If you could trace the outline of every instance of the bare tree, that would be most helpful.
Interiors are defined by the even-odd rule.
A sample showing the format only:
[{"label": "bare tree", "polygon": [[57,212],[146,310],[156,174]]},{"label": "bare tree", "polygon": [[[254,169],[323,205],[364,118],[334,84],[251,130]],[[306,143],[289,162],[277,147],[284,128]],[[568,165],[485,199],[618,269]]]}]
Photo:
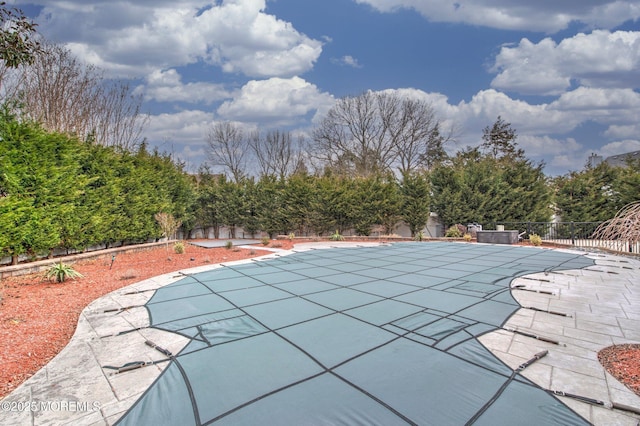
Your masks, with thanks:
[{"label": "bare tree", "polygon": [[83,63],[64,47],[59,45],[43,43],[42,51],[38,53],[30,66],[24,66],[18,71],[21,75],[12,79],[16,87],[9,89],[5,89],[5,93],[15,93],[20,102],[23,114],[43,125],[46,129],[74,135],[101,145],[117,146],[126,149],[134,149],[140,141],[142,131],[146,123],[146,118],[140,114],[141,97],[132,96],[128,84],[107,80],[98,68]]},{"label": "bare tree", "polygon": [[168,244],[169,240],[175,239],[177,230],[179,229],[182,224],[182,221],[178,220],[172,215],[168,213],[163,212],[159,212],[154,215],[154,217],[162,230],[163,234],[167,239],[166,247],[168,251]]},{"label": "bare tree", "polygon": [[107,145],[116,145],[125,149],[131,150],[138,146],[142,138],[143,130],[148,122],[148,115],[141,114],[141,109],[142,99],[141,95],[133,95],[128,83],[120,82],[114,82],[106,87],[104,91],[99,114],[101,118],[95,129],[96,136],[96,140],[100,143]]},{"label": "bare tree", "polygon": [[247,153],[249,148],[249,142],[245,139],[243,130],[236,124],[226,121],[222,122],[216,122],[209,130],[206,136],[206,140],[209,150],[207,154],[208,158],[212,165],[225,167],[235,182],[239,182],[246,173]]},{"label": "bare tree", "polygon": [[289,132],[282,132],[278,130],[274,130],[266,133],[264,137],[258,132],[255,132],[249,140],[249,144],[257,160],[259,169],[261,175],[273,175],[283,179],[299,169],[302,158],[300,149],[301,141],[295,142]]},{"label": "bare tree", "polygon": [[626,205],[616,214],[614,218],[599,225],[593,235],[594,239],[601,240],[604,246],[613,250],[635,252],[637,253],[640,246],[640,201]]},{"label": "bare tree", "polygon": [[313,138],[315,145],[314,156],[323,161],[330,167],[338,169],[342,173],[358,175],[368,175],[389,167],[392,159],[393,146],[385,138],[383,124],[379,119],[376,95],[370,91],[355,97],[346,97],[339,100],[313,132]]},{"label": "bare tree", "polygon": [[404,173],[426,166],[429,159],[435,148],[441,148],[448,139],[439,133],[440,123],[429,103],[401,97],[396,94],[385,92],[376,93],[369,91],[355,97],[349,97],[339,100],[316,129],[313,134],[314,145],[313,156],[340,173],[365,176],[382,171],[390,171],[397,167],[399,172]]},{"label": "bare tree", "polygon": [[430,169],[434,164],[441,162],[446,155],[443,145],[452,138],[452,131],[443,136],[440,131],[441,122],[437,119],[434,109],[427,103],[411,99],[398,100],[394,95],[393,97],[400,106],[390,114],[383,115],[384,119],[389,121],[388,127],[395,149],[396,165],[401,174],[408,173],[420,168]]}]

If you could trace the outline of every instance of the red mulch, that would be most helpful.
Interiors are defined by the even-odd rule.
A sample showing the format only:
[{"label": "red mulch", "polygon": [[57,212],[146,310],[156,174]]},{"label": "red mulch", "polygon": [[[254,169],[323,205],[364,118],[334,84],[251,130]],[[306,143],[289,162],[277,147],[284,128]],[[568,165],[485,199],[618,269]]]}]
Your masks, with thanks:
[{"label": "red mulch", "polygon": [[[75,331],[81,311],[94,300],[110,292],[154,276],[187,268],[237,260],[268,254],[259,244],[254,250],[220,248],[208,249],[185,244],[185,254],[176,254],[171,244],[167,247],[161,247],[144,251],[118,254],[110,270],[111,255],[79,262],[72,266],[84,277],[62,283],[50,282],[43,278],[43,273],[9,278],[0,282],[0,398],[5,396],[45,365],[66,346]],[[292,247],[291,241],[283,240],[270,243],[286,250]]]},{"label": "red mulch", "polygon": [[619,381],[624,384],[636,394],[640,397],[640,344],[621,344],[607,347],[601,350],[598,354],[598,359],[608,372]]},{"label": "red mulch", "polygon": [[[231,261],[268,254],[257,245],[253,252],[248,249],[229,249],[224,248],[206,249],[187,244],[185,254],[175,254],[171,246],[152,249],[147,251],[118,254],[110,270],[111,257],[107,256],[77,263],[73,267],[85,277],[60,284],[46,281],[42,274],[16,277],[3,280],[0,289],[0,399],[5,396],[45,365],[61,350],[66,346],[75,331],[80,312],[92,301],[110,292],[151,277],[191,267]],[[598,354],[599,360],[612,375],[640,396],[640,345],[614,345],[604,349]],[[288,239],[270,243],[284,249],[290,249],[294,245]]]}]

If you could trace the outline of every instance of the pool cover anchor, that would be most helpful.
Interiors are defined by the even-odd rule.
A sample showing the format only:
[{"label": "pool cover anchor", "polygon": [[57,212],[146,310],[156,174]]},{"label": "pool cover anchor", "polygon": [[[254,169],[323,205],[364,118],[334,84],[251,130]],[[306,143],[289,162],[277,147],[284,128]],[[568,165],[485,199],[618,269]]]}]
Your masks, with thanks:
[{"label": "pool cover anchor", "polygon": [[535,354],[532,358],[525,362],[521,364],[520,364],[516,370],[516,372],[518,372],[522,371],[548,354],[548,350],[544,350]]},{"label": "pool cover anchor", "polygon": [[147,326],[142,326],[144,327],[139,327],[131,329],[124,330],[119,332],[107,335],[102,335],[98,337],[102,339],[105,338],[115,337],[127,334],[144,329],[150,328]]},{"label": "pool cover anchor", "polygon": [[557,390],[551,390],[552,393],[558,396],[562,396],[578,400],[587,403],[604,407],[609,409],[613,408],[613,404],[592,398],[574,394],[569,393]]},{"label": "pool cover anchor", "polygon": [[154,364],[153,362],[137,361],[133,361],[135,362],[130,362],[123,365],[119,367],[115,366],[106,365],[101,368],[115,370],[112,374],[113,375],[122,373],[134,370]]},{"label": "pool cover anchor", "polygon": [[127,363],[119,367],[106,365],[102,367],[106,369],[116,370],[113,375],[122,373],[157,364],[164,362],[171,361],[175,358],[173,354],[168,350],[157,345],[153,342],[147,339],[144,343],[148,346],[154,349],[168,357],[166,358],[154,361],[135,361]]},{"label": "pool cover anchor", "polygon": [[532,311],[542,312],[555,315],[566,317],[573,317],[569,314],[555,311],[543,309],[535,307],[528,306],[524,306],[521,308],[525,309],[534,310]]},{"label": "pool cover anchor", "polygon": [[139,294],[147,292],[155,291],[159,290],[157,288],[153,289],[141,290],[131,291],[123,293],[123,295],[132,295]]},{"label": "pool cover anchor", "polygon": [[504,327],[503,329],[510,332],[535,339],[538,340],[557,345],[561,345],[559,341],[549,338],[542,336],[536,335],[532,333],[525,332],[515,329]]},{"label": "pool cover anchor", "polygon": [[108,313],[115,312],[118,314],[123,313],[121,312],[127,311],[131,309],[136,308],[144,307],[147,305],[131,305],[129,306],[128,306],[120,308],[114,308],[108,309],[103,311],[103,313]]},{"label": "pool cover anchor", "polygon": [[153,342],[149,340],[146,340],[145,343],[148,346],[171,358],[173,358],[173,354],[168,350],[157,345]]},{"label": "pool cover anchor", "polygon": [[636,414],[640,414],[640,409],[635,407],[624,404],[613,402],[606,402],[592,398],[574,394],[569,393],[557,390],[550,390],[553,394],[570,398],[593,405],[600,406],[609,409],[616,409],[629,412]]},{"label": "pool cover anchor", "polygon": [[540,294],[555,295],[553,292],[544,290],[539,290],[527,288],[524,284],[518,284],[510,287],[513,290],[518,290],[532,292],[538,293]]}]

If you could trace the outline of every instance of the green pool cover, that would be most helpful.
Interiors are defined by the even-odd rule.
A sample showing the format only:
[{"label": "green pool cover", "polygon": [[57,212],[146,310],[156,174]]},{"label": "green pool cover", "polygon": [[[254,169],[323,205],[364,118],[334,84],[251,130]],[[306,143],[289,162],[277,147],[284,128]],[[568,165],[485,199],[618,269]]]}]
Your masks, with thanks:
[{"label": "green pool cover", "polygon": [[408,424],[431,425],[538,425],[547,424],[580,425],[588,423],[553,396],[498,360],[475,339],[501,326],[519,307],[508,287],[513,278],[540,271],[583,268],[594,263],[581,255],[525,247],[450,243],[401,243],[388,246],[313,250],[249,264],[220,268],[196,274],[157,290],[146,305],[153,327],[187,336],[191,340],[136,403],[119,421],[118,425],[202,425],[207,424],[252,425],[385,425]]}]

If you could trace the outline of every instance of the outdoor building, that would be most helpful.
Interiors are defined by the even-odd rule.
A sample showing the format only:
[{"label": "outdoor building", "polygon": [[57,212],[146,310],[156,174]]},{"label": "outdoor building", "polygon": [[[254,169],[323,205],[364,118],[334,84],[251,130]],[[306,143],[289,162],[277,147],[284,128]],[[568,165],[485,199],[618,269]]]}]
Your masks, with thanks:
[{"label": "outdoor building", "polygon": [[605,159],[601,156],[593,153],[589,156],[587,163],[589,167],[596,167],[604,161],[613,167],[626,167],[629,160],[634,161],[640,159],[640,151],[634,151],[632,152],[610,156]]}]

